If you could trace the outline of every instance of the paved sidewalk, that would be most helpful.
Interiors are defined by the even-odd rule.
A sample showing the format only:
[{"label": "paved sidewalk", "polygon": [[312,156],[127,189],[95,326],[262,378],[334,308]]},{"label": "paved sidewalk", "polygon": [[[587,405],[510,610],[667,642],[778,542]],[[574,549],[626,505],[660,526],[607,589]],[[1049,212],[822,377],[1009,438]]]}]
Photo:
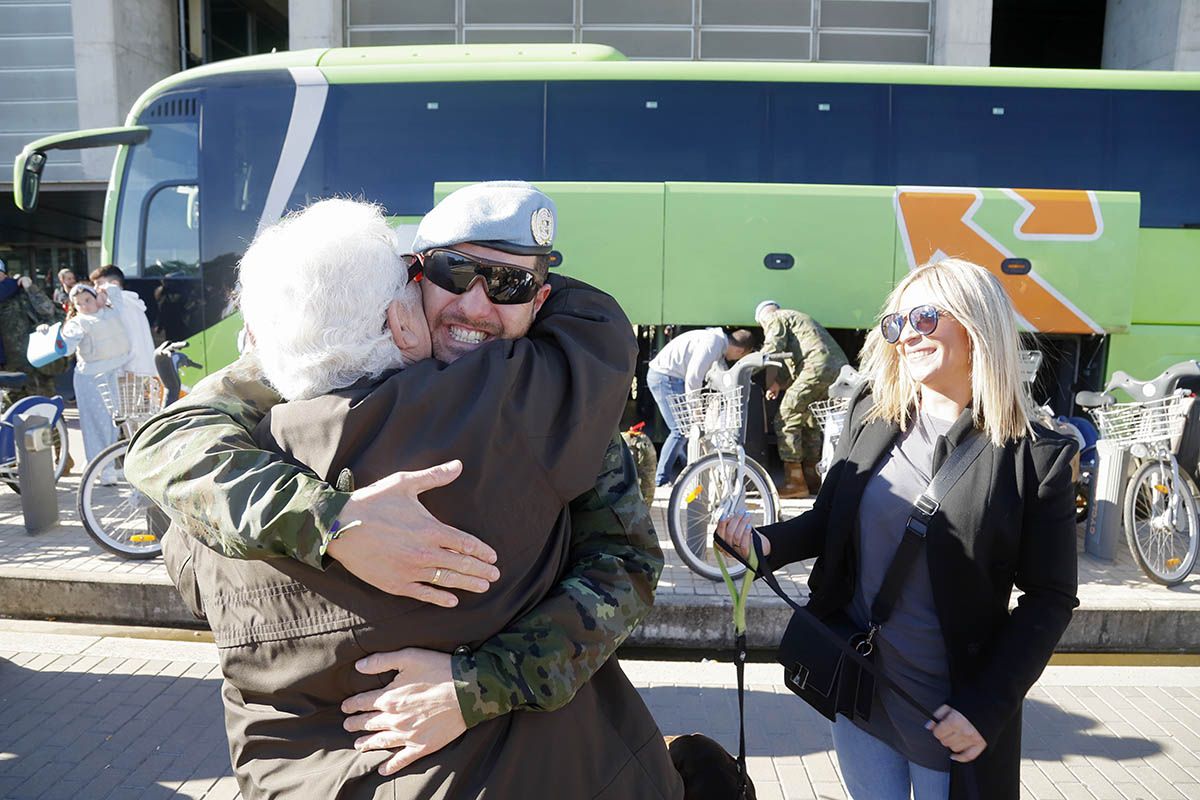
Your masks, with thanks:
[{"label": "paved sidewalk", "polygon": [[[229,766],[218,695],[219,677],[215,647],[204,643],[104,637],[92,626],[0,621],[0,798],[207,798],[225,800],[239,796]],[[1025,703],[1025,755],[1022,797],[1037,800],[1179,800],[1200,797],[1200,667],[1050,667]],[[826,723],[779,685],[777,666],[751,663],[748,667],[749,763],[761,800],[843,798]],[[623,665],[667,735],[702,731],[717,738],[729,749],[736,747],[736,695],[733,666],[723,663],[625,661]]]},{"label": "paved sidewalk", "polygon": [[[0,615],[28,618],[60,618],[148,625],[196,625],[169,581],[161,560],[127,561],[102,551],[86,534],[74,509],[78,474],[66,476],[57,489],[62,522],[53,530],[32,537],[24,530],[19,497],[0,487]],[[1122,547],[1114,564],[1079,554],[1081,606],[1059,649],[1066,651],[1200,652],[1200,574],[1171,590],[1148,582]],[[664,514],[667,496],[660,493],[652,507],[667,562],[659,587],[655,611],[633,638],[640,645],[703,648],[729,645],[728,596],[723,585],[700,578],[679,561],[667,536]],[[752,590],[749,612],[751,646],[770,647],[778,641],[790,612],[760,581]],[[781,583],[797,598],[804,598],[809,567],[801,563],[780,572]],[[810,506],[808,501],[784,501],[784,518],[795,516]]]}]

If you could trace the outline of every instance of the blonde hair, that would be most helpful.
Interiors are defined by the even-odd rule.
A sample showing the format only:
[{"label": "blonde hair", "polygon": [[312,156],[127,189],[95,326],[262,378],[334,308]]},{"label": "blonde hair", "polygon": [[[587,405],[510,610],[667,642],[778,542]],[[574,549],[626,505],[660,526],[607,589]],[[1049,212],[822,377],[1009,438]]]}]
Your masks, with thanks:
[{"label": "blonde hair", "polygon": [[[1019,346],[1016,313],[1008,296],[994,275],[978,265],[961,259],[948,258],[926,264],[913,271],[894,288],[885,302],[882,314],[899,311],[899,299],[909,287],[918,284],[926,285],[937,299],[937,305],[951,313],[967,332],[970,344],[971,386],[974,423],[997,447],[1028,435],[1031,430],[1029,404],[1022,386],[1018,358]],[[883,419],[897,424],[905,431],[919,401],[919,385],[903,367],[897,346],[887,343],[877,326],[868,332],[861,356],[862,369],[871,387],[874,405],[866,419]]]}]

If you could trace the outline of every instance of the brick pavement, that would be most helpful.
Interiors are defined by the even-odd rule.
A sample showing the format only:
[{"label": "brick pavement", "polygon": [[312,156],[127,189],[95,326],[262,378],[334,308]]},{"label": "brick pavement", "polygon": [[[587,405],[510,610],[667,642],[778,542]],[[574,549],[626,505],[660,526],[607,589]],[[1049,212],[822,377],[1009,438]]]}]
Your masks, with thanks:
[{"label": "brick pavement", "polygon": [[[215,648],[210,644],[101,636],[94,627],[0,620],[0,798],[163,798],[175,796],[226,800],[238,796],[229,768],[218,696],[219,682]],[[1179,800],[1200,798],[1200,667],[1051,667],[1026,700],[1022,798],[1033,800]],[[826,724],[779,685],[776,666],[752,663],[748,665],[749,763],[761,800],[844,798]],[[732,665],[713,662],[626,661],[623,665],[667,735],[703,731],[736,748],[736,695]]]}]

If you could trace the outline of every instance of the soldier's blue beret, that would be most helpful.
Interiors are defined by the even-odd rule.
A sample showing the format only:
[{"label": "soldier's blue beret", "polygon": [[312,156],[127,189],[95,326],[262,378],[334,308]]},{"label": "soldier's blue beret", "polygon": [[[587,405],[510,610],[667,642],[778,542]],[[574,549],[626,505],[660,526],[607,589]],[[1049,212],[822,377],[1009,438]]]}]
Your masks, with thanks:
[{"label": "soldier's blue beret", "polygon": [[524,255],[542,255],[551,253],[556,223],[556,206],[550,198],[531,184],[521,181],[489,181],[470,185],[456,190],[435,206],[420,222],[411,249],[413,254],[467,242],[486,245],[505,252]]}]

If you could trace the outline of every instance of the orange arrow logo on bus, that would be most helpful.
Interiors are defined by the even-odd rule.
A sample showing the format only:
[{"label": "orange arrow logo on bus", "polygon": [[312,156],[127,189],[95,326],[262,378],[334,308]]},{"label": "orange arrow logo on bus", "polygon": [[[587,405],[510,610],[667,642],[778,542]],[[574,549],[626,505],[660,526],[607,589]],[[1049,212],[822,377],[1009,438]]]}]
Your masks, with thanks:
[{"label": "orange arrow logo on bus", "polygon": [[[896,210],[910,270],[937,257],[952,256],[962,257],[987,268],[999,278],[1027,328],[1033,331],[1075,333],[1102,333],[1103,329],[1034,271],[1021,275],[1006,274],[1001,268],[1002,261],[1015,256],[973,221],[975,213],[983,201],[982,191],[970,188],[945,188],[899,187],[896,194]],[[1081,202],[1086,203],[1090,217],[1092,205],[1086,192],[1070,193],[1079,195],[1074,201],[1056,195],[1046,211],[1040,211],[1042,197],[1039,192],[1024,191],[1019,195],[1028,212],[1018,222],[1030,238],[1050,237],[1072,239],[1099,235],[1097,217],[1090,232],[1076,206]],[[1053,228],[1060,223],[1067,229],[1045,234],[1046,227]],[[1030,221],[1036,219],[1035,227],[1030,231]]]}]

